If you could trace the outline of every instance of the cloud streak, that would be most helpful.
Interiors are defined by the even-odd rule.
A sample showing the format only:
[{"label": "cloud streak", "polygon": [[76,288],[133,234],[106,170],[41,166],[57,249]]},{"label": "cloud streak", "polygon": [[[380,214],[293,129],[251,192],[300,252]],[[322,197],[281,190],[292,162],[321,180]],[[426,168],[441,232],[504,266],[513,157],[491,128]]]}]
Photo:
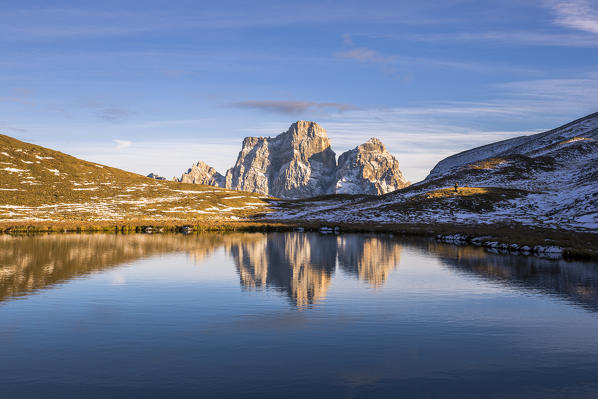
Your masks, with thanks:
[{"label": "cloud streak", "polygon": [[226,172],[226,168],[233,166],[241,144],[241,139],[229,140],[222,140],[218,143],[200,142],[196,139],[172,139],[170,140],[161,140],[137,141],[123,149],[114,148],[117,141],[129,143],[129,140],[114,140],[110,142],[96,142],[91,145],[74,142],[67,145],[59,146],[60,150],[89,161],[100,163],[145,175],[151,172],[170,178],[174,175],[178,177],[194,163],[201,159],[222,173]]},{"label": "cloud streak", "polygon": [[113,10],[107,10],[97,7],[22,7],[15,9],[3,9],[0,5],[0,41],[10,41],[37,40],[46,41],[79,37],[117,37],[143,34],[148,32],[181,31],[191,29],[216,29],[220,30],[277,27],[282,26],[311,24],[327,26],[332,23],[360,23],[395,24],[399,22],[410,25],[427,25],[440,22],[442,18],[433,18],[425,11],[429,6],[399,5],[392,7],[373,7],[363,4],[344,4],[342,8],[323,2],[301,2],[273,7],[267,2],[261,5],[257,2],[249,7],[239,7],[225,6],[224,10],[206,5],[196,9],[174,5],[166,10],[162,7],[149,5],[142,10],[137,8],[124,6]]},{"label": "cloud streak", "polygon": [[15,127],[8,124],[8,122],[4,121],[0,121],[0,133],[4,132],[23,133],[27,132],[27,129]]},{"label": "cloud streak", "polygon": [[586,33],[575,34],[569,33],[553,33],[519,30],[515,31],[472,31],[433,33],[407,33],[399,35],[393,34],[368,34],[363,36],[373,39],[384,39],[421,42],[430,43],[456,43],[479,42],[492,42],[515,46],[547,46],[570,47],[598,47],[598,41]]},{"label": "cloud streak", "polygon": [[97,116],[101,119],[108,122],[119,122],[127,118],[131,113],[128,109],[115,107],[105,107],[107,108],[102,108],[97,112]]},{"label": "cloud streak", "polygon": [[104,102],[94,98],[87,98],[80,101],[80,105],[84,108],[88,108],[93,110],[94,114],[101,120],[114,123],[123,121],[133,114],[133,113],[129,108],[105,103]]},{"label": "cloud streak", "polygon": [[[373,49],[365,47],[356,47],[345,51],[337,52],[335,56],[342,59],[354,61],[362,63],[376,65],[384,74],[394,77],[399,77],[398,67],[397,69],[399,57],[395,55],[385,55]],[[409,80],[409,74],[405,74],[405,80]]]},{"label": "cloud streak", "polygon": [[586,0],[553,1],[548,2],[557,15],[555,22],[560,25],[570,28],[595,34],[598,34],[598,8],[592,6],[590,2]]},{"label": "cloud streak", "polygon": [[573,107],[579,107],[583,105],[598,110],[598,74],[592,74],[582,77],[563,79],[543,79],[513,82],[496,85],[497,87],[517,97],[522,101],[527,101],[528,104],[534,104],[542,106],[553,104],[553,107],[559,105],[561,109],[567,110]]},{"label": "cloud streak", "polygon": [[350,50],[336,53],[336,56],[340,58],[348,59],[366,63],[379,63],[384,64],[391,63],[395,62],[397,57],[391,56],[386,56],[372,49],[364,47],[360,47],[358,48],[354,48]]},{"label": "cloud streak", "polygon": [[133,141],[116,139],[112,141],[114,141],[116,145],[116,150],[122,150],[127,148],[131,146]]},{"label": "cloud streak", "polygon": [[357,110],[359,107],[349,104],[329,102],[297,101],[287,100],[248,100],[232,103],[231,106],[236,108],[257,110],[265,112],[277,113],[286,115],[301,114],[311,111],[335,111],[341,113],[350,110]]},{"label": "cloud streak", "polygon": [[396,154],[401,164],[401,168],[409,180],[416,181],[423,179],[436,163],[447,156],[482,145],[518,136],[531,134],[551,129],[598,110],[598,74],[589,74],[568,79],[543,79],[516,81],[497,85],[503,96],[487,102],[446,102],[417,107],[400,107],[360,110],[348,112],[342,115],[333,115],[322,123],[328,132],[335,151],[341,152],[360,144],[366,137],[375,136],[384,142],[390,152]]}]

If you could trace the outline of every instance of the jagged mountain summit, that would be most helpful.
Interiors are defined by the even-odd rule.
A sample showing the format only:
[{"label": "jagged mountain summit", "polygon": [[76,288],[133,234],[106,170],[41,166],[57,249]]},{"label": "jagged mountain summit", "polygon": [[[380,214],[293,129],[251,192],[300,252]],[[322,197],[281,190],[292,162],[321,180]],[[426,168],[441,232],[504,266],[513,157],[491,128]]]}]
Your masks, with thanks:
[{"label": "jagged mountain summit", "polygon": [[223,186],[224,181],[224,177],[213,168],[208,165],[202,161],[200,161],[195,164],[185,173],[179,181],[183,183],[201,184],[208,185]]},{"label": "jagged mountain summit", "polygon": [[242,147],[234,167],[230,168],[223,177],[215,169],[200,161],[182,175],[179,181],[191,183],[212,185],[231,189],[254,192],[280,198],[289,199],[305,198],[337,193],[348,194],[383,194],[409,185],[399,169],[399,162],[389,153],[381,142],[375,138],[341,155],[338,166],[325,129],[315,122],[297,121],[291,125],[289,129],[275,137],[248,137],[243,140]]},{"label": "jagged mountain summit", "polygon": [[225,187],[237,190],[256,192],[282,198],[303,198],[333,193],[334,173],[329,173],[336,169],[335,152],[331,149],[329,140],[324,129],[316,123],[301,121],[292,124],[288,131],[273,138],[267,137],[249,137],[245,138],[235,166],[227,171],[225,178]]},{"label": "jagged mountain summit", "polygon": [[336,175],[336,181],[335,192],[341,194],[353,194],[357,193],[378,195],[394,191],[401,188],[406,187],[408,183],[401,173],[398,160],[387,151],[383,143],[378,138],[371,138],[370,140],[344,153],[339,157]]}]

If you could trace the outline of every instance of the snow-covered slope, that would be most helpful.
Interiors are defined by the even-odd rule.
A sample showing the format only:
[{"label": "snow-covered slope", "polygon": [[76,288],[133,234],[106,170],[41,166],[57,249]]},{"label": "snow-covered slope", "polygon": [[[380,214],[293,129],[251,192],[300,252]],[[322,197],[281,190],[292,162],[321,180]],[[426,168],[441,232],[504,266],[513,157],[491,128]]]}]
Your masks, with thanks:
[{"label": "snow-covered slope", "polygon": [[558,128],[545,132],[529,136],[522,136],[490,144],[469,150],[453,155],[441,161],[435,166],[425,180],[437,178],[448,173],[453,169],[485,159],[499,156],[520,154],[525,155],[564,141],[572,139],[580,135],[589,138],[596,138],[598,125],[598,113],[594,113],[583,118],[576,120]]}]

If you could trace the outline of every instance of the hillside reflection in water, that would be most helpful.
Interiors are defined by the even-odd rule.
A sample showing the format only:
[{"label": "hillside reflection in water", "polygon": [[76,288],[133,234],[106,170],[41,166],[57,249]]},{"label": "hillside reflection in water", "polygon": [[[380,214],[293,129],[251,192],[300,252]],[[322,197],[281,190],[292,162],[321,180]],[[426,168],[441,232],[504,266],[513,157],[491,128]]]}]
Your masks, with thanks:
[{"label": "hillside reflection in water", "polygon": [[383,284],[391,271],[399,265],[402,246],[397,242],[384,237],[346,236],[323,236],[312,234],[278,233],[273,234],[203,234],[191,236],[173,235],[130,235],[84,234],[25,236],[16,237],[0,236],[0,302],[10,297],[26,295],[32,291],[44,288],[95,272],[117,267],[122,264],[162,254],[184,252],[198,265],[221,247],[233,259],[242,287],[249,290],[270,288],[285,293],[293,304],[300,306],[312,304],[324,298],[338,263],[341,269],[375,287]]},{"label": "hillside reflection in water", "polygon": [[403,246],[435,256],[447,267],[453,270],[525,290],[536,290],[572,301],[592,311],[598,311],[598,266],[594,264],[543,259],[535,257],[509,256],[489,253],[479,248],[453,246],[425,240],[403,240],[381,235],[330,235],[287,233],[236,233],[232,234],[166,235],[129,235],[83,234],[20,236],[0,235],[0,301],[17,296],[24,296],[33,291],[141,259],[166,254],[184,252],[195,264],[200,264],[218,250],[223,249],[233,260],[243,289],[252,290],[273,289],[285,294],[293,304],[302,307],[324,300],[337,268],[373,288],[382,287],[392,271],[399,268]]}]

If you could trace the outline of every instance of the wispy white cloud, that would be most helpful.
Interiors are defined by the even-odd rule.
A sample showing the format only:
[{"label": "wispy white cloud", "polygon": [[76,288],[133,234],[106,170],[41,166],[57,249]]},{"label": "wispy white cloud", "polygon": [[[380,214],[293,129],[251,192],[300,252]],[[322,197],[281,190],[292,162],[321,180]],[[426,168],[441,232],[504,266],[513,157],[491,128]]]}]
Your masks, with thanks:
[{"label": "wispy white cloud", "polygon": [[538,132],[534,130],[499,130],[478,126],[471,120],[472,116],[481,119],[487,118],[491,119],[512,118],[516,111],[507,109],[497,110],[486,104],[460,104],[456,103],[433,107],[397,108],[375,109],[349,112],[341,118],[334,117],[321,122],[327,130],[335,151],[339,154],[360,144],[370,137],[377,137],[383,141],[390,152],[397,156],[405,176],[412,181],[422,180],[436,163],[448,156],[464,150],[513,137]]},{"label": "wispy white cloud", "polygon": [[[527,67],[522,67],[500,63],[488,63],[447,59],[441,59],[426,57],[403,56],[395,54],[387,54],[365,47],[360,47],[334,53],[337,58],[343,59],[380,66],[382,71],[388,74],[398,76],[400,66],[404,69],[416,66],[431,66],[452,69],[457,69],[471,71],[478,73],[492,73],[498,71],[503,73],[507,72],[528,73],[537,73],[538,69]],[[408,77],[408,73],[403,74]]]},{"label": "wispy white cloud", "polygon": [[230,105],[236,108],[252,109],[261,111],[292,115],[302,114],[308,111],[318,111],[327,110],[341,112],[358,109],[356,106],[349,104],[326,102],[300,101],[286,100],[248,100],[233,103]]},{"label": "wispy white cloud", "polygon": [[133,144],[132,141],[126,140],[115,139],[114,142],[116,145],[116,150],[123,150],[130,147]]},{"label": "wispy white cloud", "polygon": [[[396,78],[400,76],[398,66],[399,68],[399,62],[398,64],[399,57],[395,55],[386,55],[367,47],[356,47],[343,51],[338,52],[334,55],[338,58],[362,63],[375,65],[385,74]],[[405,74],[404,79],[408,80],[410,76],[409,74]]]},{"label": "wispy white cloud", "polygon": [[375,63],[391,63],[396,61],[397,57],[393,56],[386,56],[372,49],[364,47],[360,47],[358,48],[353,48],[349,50],[345,51],[337,52],[336,56],[340,58],[355,60],[360,62]]},{"label": "wispy white cloud", "polygon": [[515,30],[511,31],[456,31],[452,31],[439,33],[410,33],[400,34],[376,33],[366,34],[362,36],[374,39],[385,39],[405,41],[411,41],[431,43],[452,43],[475,42],[491,42],[514,46],[547,46],[570,47],[598,47],[598,42],[596,38],[587,34],[561,33],[538,31]]},{"label": "wispy white cloud", "polygon": [[502,94],[500,98],[485,102],[445,102],[418,107],[382,108],[351,111],[341,115],[333,115],[329,118],[321,121],[327,129],[335,150],[341,152],[354,147],[373,136],[380,138],[386,145],[389,151],[397,155],[403,171],[408,179],[415,181],[423,179],[436,163],[447,156],[482,145],[518,136],[531,134],[550,129],[598,110],[598,74],[590,74],[568,79],[552,79],[519,81],[497,85]]},{"label": "wispy white cloud", "polygon": [[27,132],[27,129],[16,127],[12,125],[5,121],[0,121],[0,133],[4,133],[8,132],[13,133],[23,133]]},{"label": "wispy white cloud", "polygon": [[598,109],[598,75],[594,74],[581,77],[565,79],[542,79],[513,82],[498,84],[497,87],[518,98],[518,103],[524,102],[530,106],[546,110],[558,105],[562,112],[581,107]]},{"label": "wispy white cloud", "polygon": [[134,112],[128,107],[104,102],[93,97],[91,97],[80,100],[79,105],[84,108],[88,108],[92,110],[96,117],[107,122],[120,122],[131,116]]},{"label": "wispy white cloud", "polygon": [[210,143],[191,138],[183,139],[178,139],[171,139],[136,141],[124,151],[115,151],[113,142],[94,142],[92,146],[88,143],[73,143],[58,145],[58,149],[83,159],[123,169],[144,175],[155,173],[170,179],[174,176],[178,177],[200,159],[224,174],[227,168],[233,166],[241,145],[241,139],[228,140],[224,139]]},{"label": "wispy white cloud", "polygon": [[5,95],[0,95],[0,102],[4,102],[15,103],[26,105],[35,105],[33,98],[33,91],[28,88],[16,88],[11,90]]},{"label": "wispy white cloud", "polygon": [[174,6],[167,9],[148,6],[142,10],[125,6],[112,10],[108,10],[97,7],[41,7],[29,8],[25,5],[19,8],[7,9],[0,9],[0,41],[55,40],[76,37],[116,37],[151,32],[176,31],[192,29],[207,29],[222,30],[312,24],[316,25],[346,22],[351,23],[403,24],[411,25],[439,23],[444,18],[431,16],[427,10],[434,7],[430,4],[419,6],[397,4],[393,7],[374,7],[361,3],[347,4],[339,7],[322,2],[303,2],[272,5],[267,2],[263,4],[251,3],[251,13],[244,7],[234,7],[226,6],[222,9],[208,6],[193,8],[181,6]]},{"label": "wispy white cloud", "polygon": [[596,34],[598,34],[598,7],[595,1],[592,3],[587,0],[551,0],[547,2],[549,6],[551,6],[556,14],[556,23],[569,28]]},{"label": "wispy white cloud", "polygon": [[78,8],[20,8],[18,9],[3,10],[0,19],[0,40],[4,41],[41,40],[45,41],[54,39],[74,37],[102,37],[119,36],[155,30],[164,25],[154,17],[141,17],[137,14],[122,11],[116,12]]},{"label": "wispy white cloud", "polygon": [[99,118],[105,121],[112,122],[116,122],[121,121],[130,115],[132,112],[125,108],[111,107],[107,107],[99,110],[97,114]]}]

